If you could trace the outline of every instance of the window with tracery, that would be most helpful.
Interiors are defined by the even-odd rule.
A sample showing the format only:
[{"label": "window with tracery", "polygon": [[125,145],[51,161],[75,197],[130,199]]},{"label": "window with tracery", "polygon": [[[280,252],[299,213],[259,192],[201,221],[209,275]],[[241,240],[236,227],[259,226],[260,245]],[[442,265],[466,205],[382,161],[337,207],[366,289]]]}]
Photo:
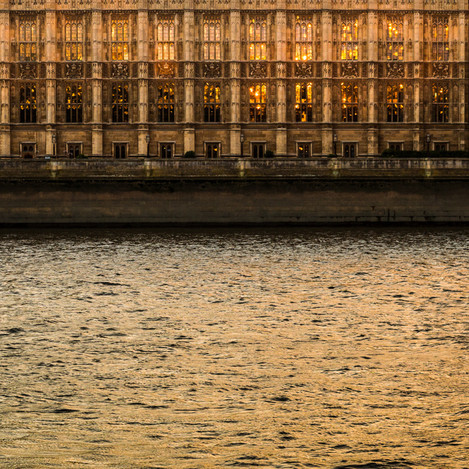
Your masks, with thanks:
[{"label": "window with tracery", "polygon": [[436,84],[432,86],[432,121],[435,122],[444,123],[449,122],[449,90],[447,85],[443,84]]},{"label": "window with tracery", "polygon": [[157,87],[157,118],[158,122],[174,122],[175,118],[174,117],[175,100],[174,85],[173,83],[166,83]]},{"label": "window with tracery", "polygon": [[66,86],[66,123],[81,123],[83,120],[83,113],[82,90],[82,84],[71,84]]},{"label": "window with tracery", "polygon": [[251,19],[249,26],[249,56],[250,60],[267,60],[267,24],[265,20],[261,19]]},{"label": "window with tracery", "polygon": [[311,20],[302,19],[297,16],[295,26],[295,60],[302,61],[313,60],[313,25]]},{"label": "window with tracery", "polygon": [[402,61],[404,57],[404,47],[403,28],[403,24],[402,19],[393,18],[387,21],[386,38],[386,56],[387,60],[398,61]]},{"label": "window with tracery", "polygon": [[449,26],[447,17],[435,17],[432,22],[432,55],[431,59],[435,61],[449,61]]},{"label": "window with tracery", "polygon": [[67,21],[65,25],[65,59],[68,61],[83,61],[83,26],[81,22]]},{"label": "window with tracery", "polygon": [[116,83],[112,85],[112,122],[129,122],[129,87],[128,83]]},{"label": "window with tracery", "polygon": [[157,26],[157,60],[175,60],[175,26],[173,18],[167,18],[160,20]]},{"label": "window with tracery", "polygon": [[129,24],[128,20],[114,20],[111,24],[111,55],[113,61],[127,61],[129,58]]},{"label": "window with tracery", "polygon": [[343,21],[340,26],[341,44],[340,56],[341,60],[358,60],[358,46],[359,42],[358,35],[359,30],[358,23],[358,19],[348,19]]},{"label": "window with tracery", "polygon": [[358,85],[354,83],[341,83],[342,119],[343,122],[358,122]]},{"label": "window with tracery", "polygon": [[220,86],[216,84],[211,84],[207,83],[204,87],[204,122],[220,122],[221,118],[221,105],[220,90]]},{"label": "window with tracery", "polygon": [[295,108],[296,122],[313,122],[313,87],[312,83],[297,83],[295,89],[296,101]]},{"label": "window with tracery", "polygon": [[250,99],[250,122],[266,122],[266,91],[267,89],[266,84],[256,84],[249,87]]},{"label": "window with tracery", "polygon": [[208,18],[204,20],[203,31],[204,42],[203,47],[203,52],[204,60],[221,60],[221,24],[219,19],[212,18]]},{"label": "window with tracery", "polygon": [[27,21],[21,21],[19,27],[19,39],[18,43],[19,51],[19,61],[37,61],[37,26],[35,21]]},{"label": "window with tracery", "polygon": [[27,84],[20,87],[20,100],[19,104],[20,112],[20,123],[35,123],[37,119],[37,104],[36,89],[36,85],[32,84]]},{"label": "window with tracery", "polygon": [[403,122],[404,112],[404,85],[401,83],[397,84],[388,84],[387,87],[386,109],[387,113],[387,122]]}]

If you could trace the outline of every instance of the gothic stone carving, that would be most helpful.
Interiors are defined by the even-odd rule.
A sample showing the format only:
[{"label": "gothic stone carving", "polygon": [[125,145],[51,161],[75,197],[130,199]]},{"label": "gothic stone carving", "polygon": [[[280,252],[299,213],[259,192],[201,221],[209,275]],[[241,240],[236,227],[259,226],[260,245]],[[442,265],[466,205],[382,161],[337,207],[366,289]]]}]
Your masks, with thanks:
[{"label": "gothic stone carving", "polygon": [[113,63],[112,66],[112,70],[111,75],[112,73],[112,78],[124,79],[129,77],[129,65],[125,63]]},{"label": "gothic stone carving", "polygon": [[301,62],[295,64],[295,73],[296,77],[303,78],[307,78],[312,77],[314,73],[313,64],[309,63]]},{"label": "gothic stone carving", "polygon": [[341,69],[341,75],[342,77],[351,78],[358,78],[359,74],[358,64],[356,63],[343,63]]},{"label": "gothic stone carving", "polygon": [[433,63],[433,72],[432,76],[438,78],[442,78],[449,77],[449,65],[444,63],[440,63],[436,62],[438,63]]},{"label": "gothic stone carving", "polygon": [[83,74],[83,64],[79,63],[66,63],[65,66],[65,74],[67,78],[81,78]]},{"label": "gothic stone carving", "polygon": [[37,72],[36,66],[35,64],[27,63],[20,63],[19,66],[19,70],[20,78],[25,79],[31,79],[36,78]]},{"label": "gothic stone carving", "polygon": [[208,63],[204,63],[203,66],[203,76],[206,78],[216,78],[221,76],[221,64],[218,62],[210,62]]},{"label": "gothic stone carving", "polygon": [[249,76],[253,78],[265,78],[267,75],[267,67],[266,63],[254,62],[256,63],[250,63],[249,66]]},{"label": "gothic stone carving", "polygon": [[175,72],[174,71],[174,65],[170,63],[166,62],[162,62],[157,64],[157,75],[163,77],[174,77]]},{"label": "gothic stone carving", "polygon": [[386,76],[390,78],[400,78],[404,77],[404,65],[400,63],[392,62],[386,64]]}]

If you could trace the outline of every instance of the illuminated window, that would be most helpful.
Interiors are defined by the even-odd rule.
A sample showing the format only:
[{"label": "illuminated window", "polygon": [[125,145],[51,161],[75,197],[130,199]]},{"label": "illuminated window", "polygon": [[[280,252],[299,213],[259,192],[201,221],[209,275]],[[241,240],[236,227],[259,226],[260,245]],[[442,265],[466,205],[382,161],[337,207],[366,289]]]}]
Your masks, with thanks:
[{"label": "illuminated window", "polygon": [[157,26],[157,60],[175,60],[175,27],[173,19],[166,18],[168,19],[161,19]]},{"label": "illuminated window", "polygon": [[221,60],[221,25],[219,19],[204,19],[204,46],[204,60]]},{"label": "illuminated window", "polygon": [[19,61],[37,61],[37,27],[35,21],[21,21],[19,28]]},{"label": "illuminated window", "polygon": [[341,49],[340,58],[343,60],[358,60],[358,19],[349,19],[341,22]]},{"label": "illuminated window", "polygon": [[439,85],[433,85],[432,90],[432,121],[444,123],[445,122],[449,122],[449,90],[447,85],[437,84]]},{"label": "illuminated window", "polygon": [[267,25],[265,20],[259,19],[251,19],[249,26],[249,56],[250,60],[267,60]]},{"label": "illuminated window", "polygon": [[257,84],[253,85],[249,88],[250,96],[250,122],[266,122],[266,84]]},{"label": "illuminated window", "polygon": [[129,26],[127,20],[116,20],[111,22],[111,41],[112,61],[125,61],[129,59]]},{"label": "illuminated window", "polygon": [[295,88],[296,92],[296,102],[295,106],[296,122],[313,122],[313,87],[312,83],[298,83]]},{"label": "illuminated window", "polygon": [[128,83],[117,83],[112,85],[112,122],[129,122],[129,102]]},{"label": "illuminated window", "polygon": [[65,59],[68,61],[83,61],[83,27],[81,22],[67,21],[65,25]]},{"label": "illuminated window", "polygon": [[404,84],[391,84],[387,86],[387,97],[386,101],[387,117],[387,122],[403,122],[404,106]]},{"label": "illuminated window", "polygon": [[37,108],[36,87],[34,84],[21,86],[20,91],[20,123],[35,123],[37,118]]},{"label": "illuminated window", "polygon": [[358,85],[351,83],[341,83],[342,109],[342,122],[358,122]]},{"label": "illuminated window", "polygon": [[204,122],[220,122],[221,107],[220,90],[220,86],[212,84],[205,84],[204,91]]},{"label": "illuminated window", "polygon": [[82,109],[82,84],[74,84],[66,86],[66,123],[78,123],[82,122],[83,118]]},{"label": "illuminated window", "polygon": [[295,60],[302,61],[313,60],[313,26],[311,20],[301,20],[300,17],[296,17],[295,32]]},{"label": "illuminated window", "polygon": [[174,112],[175,102],[174,85],[171,83],[168,84],[160,85],[157,90],[157,99],[158,121],[161,122],[174,122]]},{"label": "illuminated window", "polygon": [[399,61],[403,61],[404,51],[403,27],[403,23],[401,19],[391,19],[387,21],[386,40],[386,54],[387,60]]},{"label": "illuminated window", "polygon": [[432,60],[437,61],[449,61],[449,31],[448,18],[438,17],[433,19],[432,26]]}]

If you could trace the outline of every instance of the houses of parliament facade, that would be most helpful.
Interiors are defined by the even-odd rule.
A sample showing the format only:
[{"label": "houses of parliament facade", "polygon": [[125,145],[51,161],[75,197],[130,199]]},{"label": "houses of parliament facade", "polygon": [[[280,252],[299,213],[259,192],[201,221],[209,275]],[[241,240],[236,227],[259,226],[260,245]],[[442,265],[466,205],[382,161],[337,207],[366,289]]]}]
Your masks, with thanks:
[{"label": "houses of parliament facade", "polygon": [[267,151],[283,157],[309,157],[334,154],[350,157],[378,155],[387,148],[407,150],[468,150],[468,0],[19,0],[0,0],[0,156],[33,156],[156,157],[167,158],[184,156],[190,151],[201,157],[264,157]]}]

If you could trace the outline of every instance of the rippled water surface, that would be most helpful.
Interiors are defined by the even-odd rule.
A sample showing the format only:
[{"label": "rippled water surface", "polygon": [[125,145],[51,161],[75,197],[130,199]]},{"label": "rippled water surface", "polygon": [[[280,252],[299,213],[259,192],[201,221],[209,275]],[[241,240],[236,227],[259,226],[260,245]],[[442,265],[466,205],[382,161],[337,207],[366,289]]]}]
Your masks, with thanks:
[{"label": "rippled water surface", "polygon": [[0,231],[0,468],[92,467],[141,468],[307,467],[330,468],[469,468],[469,369],[468,365],[469,229],[362,229],[214,230],[130,230]]}]

